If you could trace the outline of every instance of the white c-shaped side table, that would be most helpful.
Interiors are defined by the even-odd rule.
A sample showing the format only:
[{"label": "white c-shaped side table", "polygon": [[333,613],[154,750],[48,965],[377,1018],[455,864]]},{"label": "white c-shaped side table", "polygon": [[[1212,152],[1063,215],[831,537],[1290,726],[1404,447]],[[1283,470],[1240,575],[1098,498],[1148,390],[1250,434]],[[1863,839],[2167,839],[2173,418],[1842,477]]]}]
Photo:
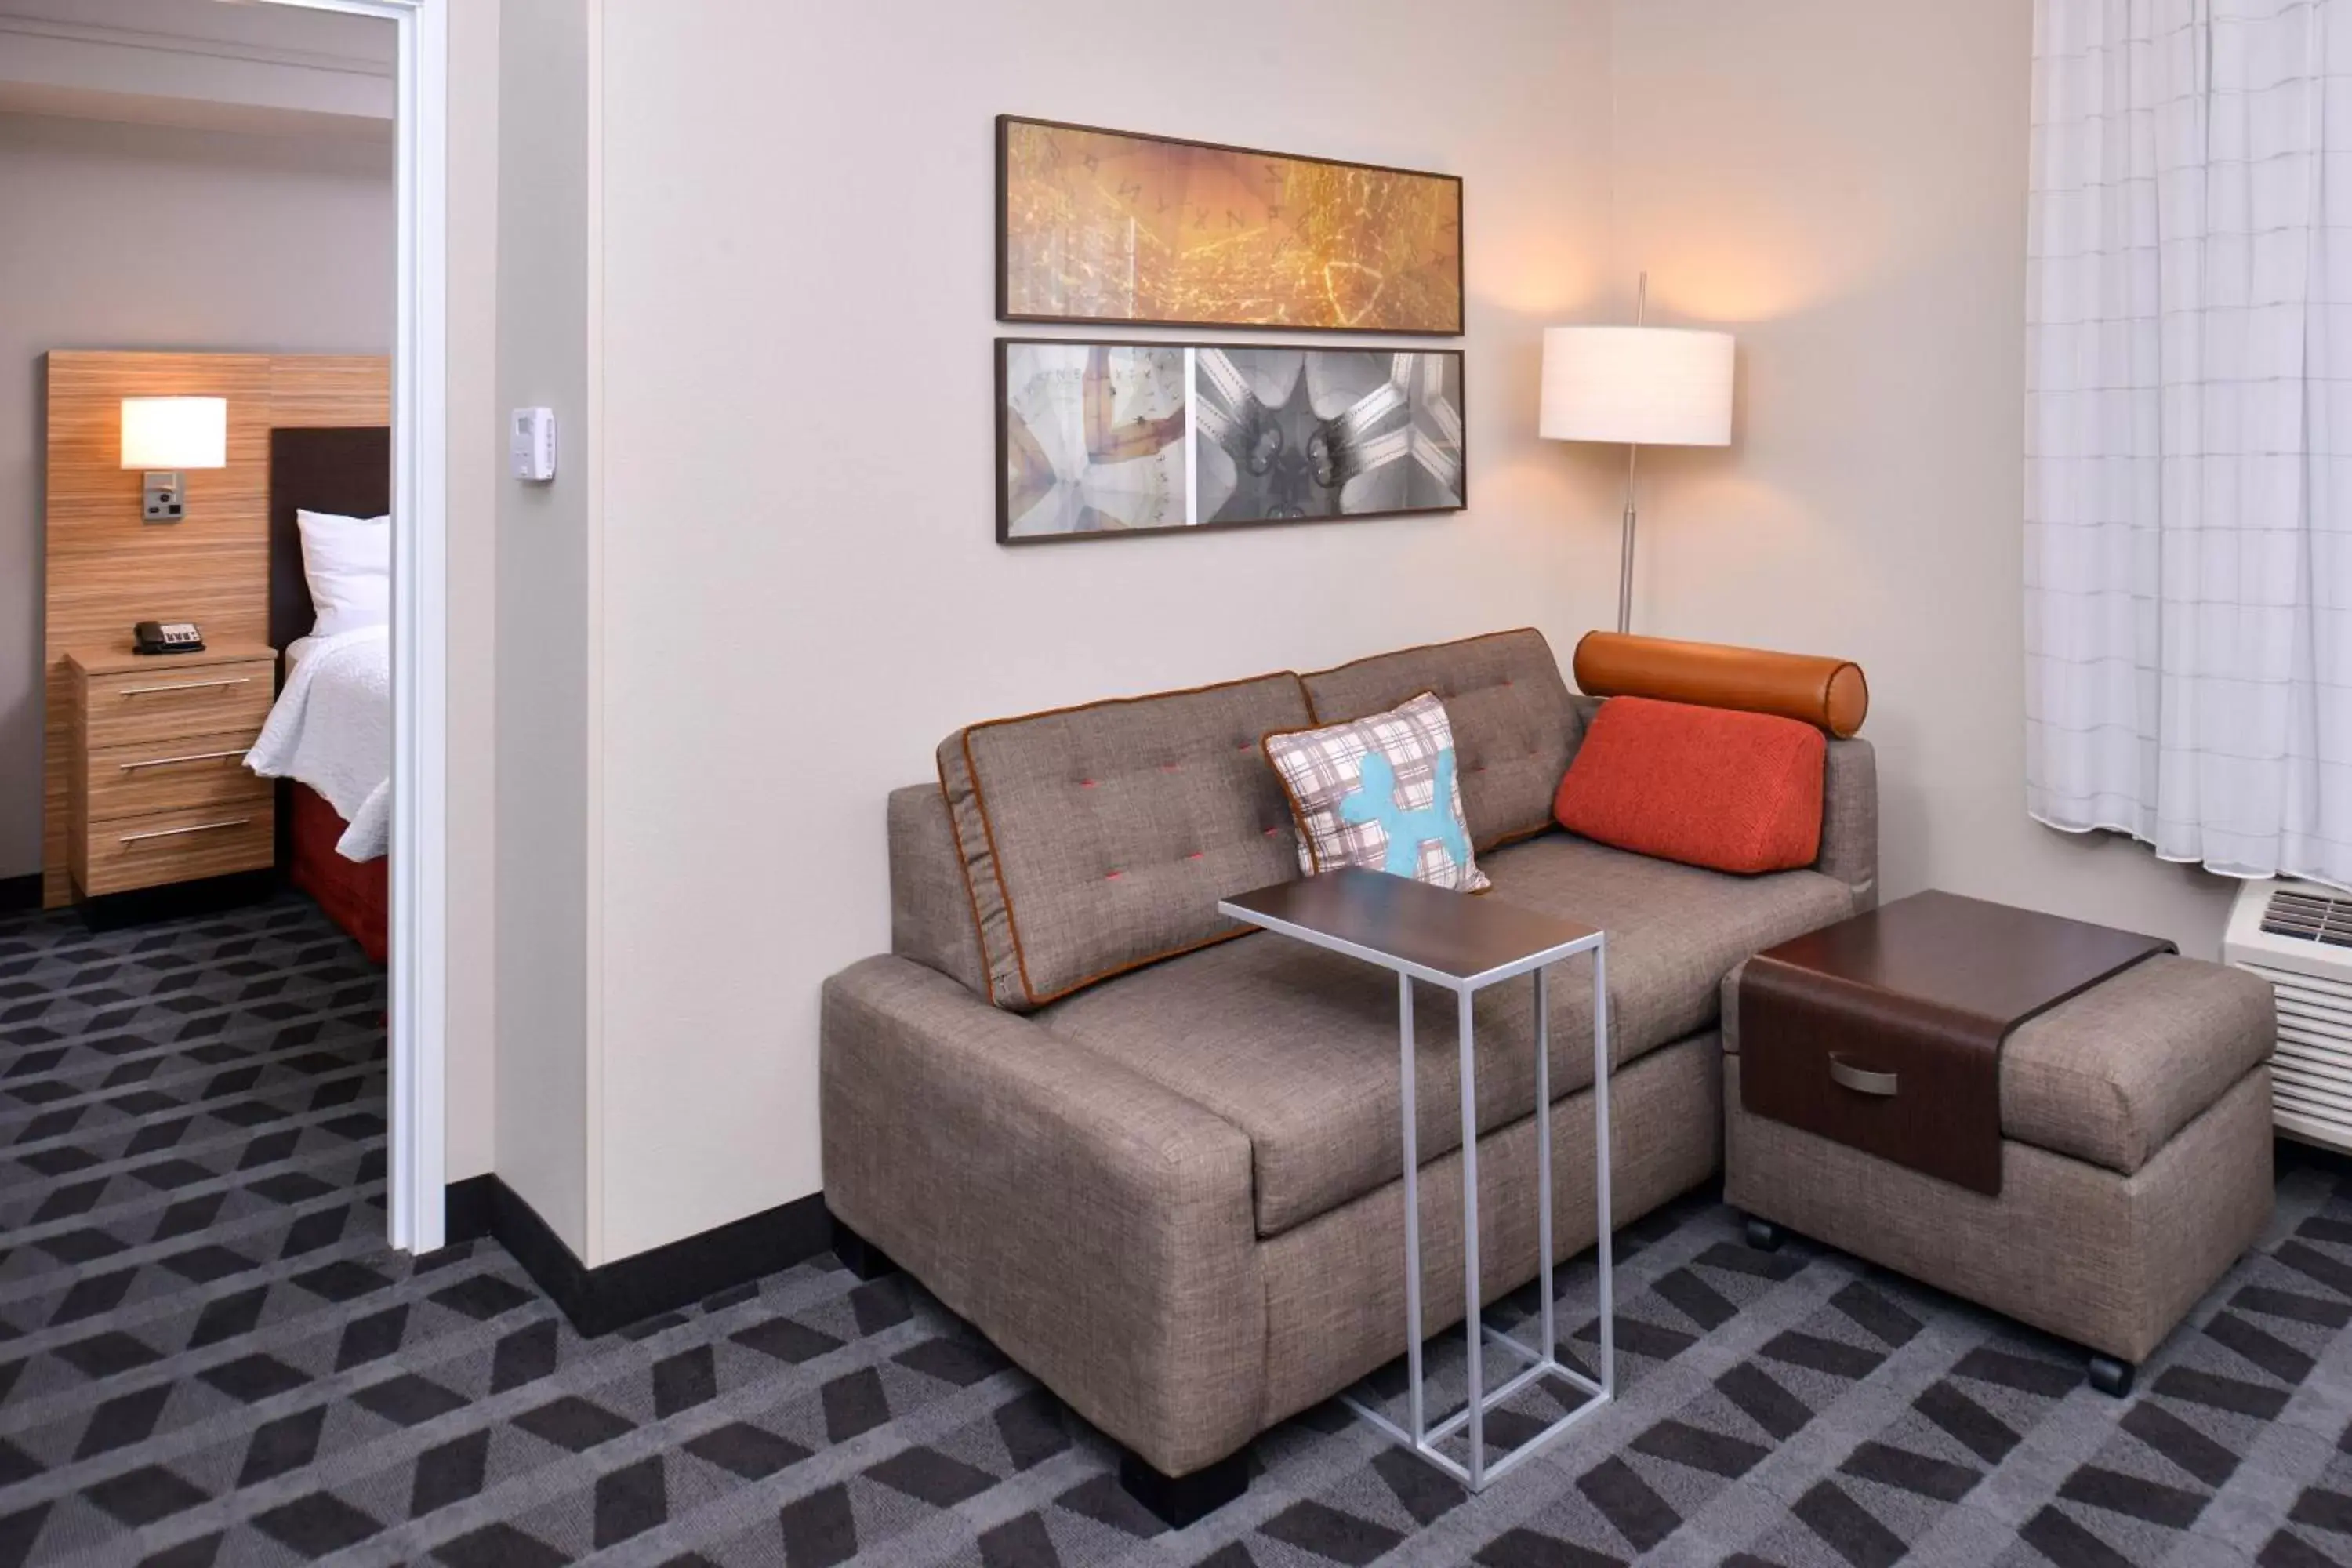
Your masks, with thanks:
[{"label": "white c-shaped side table", "polygon": [[[1398,976],[1410,1417],[1404,1426],[1352,1396],[1346,1403],[1386,1434],[1477,1492],[1612,1403],[1615,1391],[1605,932],[1597,928],[1527,910],[1489,895],[1468,896],[1365,868],[1346,868],[1239,895],[1217,906],[1226,916],[1387,969]],[[1483,1323],[1480,1286],[1478,1150],[1473,1000],[1478,990],[1532,975],[1541,1343],[1536,1347]],[[1463,1163],[1467,1398],[1462,1409],[1431,1426],[1424,1406],[1412,983],[1419,979],[1456,994]],[[1551,964],[1589,951],[1592,958],[1599,1336],[1598,1380],[1558,1360],[1554,1295],[1552,1163],[1546,973]],[[1485,1418],[1491,1410],[1547,1374],[1585,1392],[1587,1399],[1492,1464],[1486,1458]],[[1496,1343],[1527,1363],[1526,1370],[1485,1392],[1482,1345]],[[1467,1426],[1467,1466],[1457,1462],[1437,1446]]]}]

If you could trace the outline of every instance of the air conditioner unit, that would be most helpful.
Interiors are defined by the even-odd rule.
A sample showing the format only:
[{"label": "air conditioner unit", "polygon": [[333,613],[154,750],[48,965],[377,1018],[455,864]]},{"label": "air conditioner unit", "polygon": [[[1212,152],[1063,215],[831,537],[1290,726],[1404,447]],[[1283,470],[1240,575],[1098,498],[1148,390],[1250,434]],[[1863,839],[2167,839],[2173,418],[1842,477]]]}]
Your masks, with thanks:
[{"label": "air conditioner unit", "polygon": [[2352,894],[2311,882],[2277,879],[2244,882],[2236,899],[2223,944],[2224,963],[2259,974],[2273,984],[2277,1005],[2277,1036],[2273,1060],[2274,1127],[2282,1133],[2341,1151],[2352,1152]]}]

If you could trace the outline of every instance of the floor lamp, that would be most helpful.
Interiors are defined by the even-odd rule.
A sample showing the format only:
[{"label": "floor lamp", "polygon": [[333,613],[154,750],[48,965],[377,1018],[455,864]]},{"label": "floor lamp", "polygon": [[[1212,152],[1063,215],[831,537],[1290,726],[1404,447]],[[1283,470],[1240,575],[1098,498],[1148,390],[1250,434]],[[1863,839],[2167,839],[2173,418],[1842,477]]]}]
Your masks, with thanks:
[{"label": "floor lamp", "polygon": [[1725,332],[1642,326],[1646,302],[1646,273],[1637,297],[1636,325],[1630,327],[1578,326],[1545,330],[1539,433],[1546,438],[1621,444],[1627,447],[1627,482],[1622,524],[1618,632],[1629,632],[1636,524],[1635,461],[1642,446],[1727,446],[1731,436],[1734,339]]}]

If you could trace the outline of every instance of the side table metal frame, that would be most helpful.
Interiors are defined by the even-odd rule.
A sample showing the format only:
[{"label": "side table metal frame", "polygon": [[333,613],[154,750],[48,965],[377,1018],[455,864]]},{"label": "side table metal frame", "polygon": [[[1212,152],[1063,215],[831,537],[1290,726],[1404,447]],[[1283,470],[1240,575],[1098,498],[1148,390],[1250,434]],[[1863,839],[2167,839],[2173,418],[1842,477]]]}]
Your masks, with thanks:
[{"label": "side table metal frame", "polygon": [[[1590,934],[1469,977],[1448,974],[1356,942],[1223,902],[1223,914],[1389,970],[1398,975],[1410,1423],[1404,1426],[1351,1394],[1341,1397],[1358,1415],[1476,1493],[1611,1404],[1615,1394],[1611,1170],[1610,1077],[1605,931]],[[1485,988],[1531,974],[1535,1024],[1535,1081],[1541,1343],[1538,1348],[1484,1323],[1480,1285],[1478,1144],[1473,1000]],[[1420,979],[1456,994],[1462,1128],[1467,1398],[1462,1408],[1431,1426],[1425,1411],[1412,981]],[[1599,1381],[1559,1361],[1554,1289],[1552,1150],[1547,969],[1586,951],[1592,958],[1599,1337]],[[1585,1392],[1586,1400],[1492,1463],[1487,1461],[1484,1422],[1487,1413],[1547,1374]],[[1482,1346],[1492,1342],[1526,1363],[1525,1370],[1485,1392]],[[1467,1426],[1468,1465],[1458,1463],[1437,1446]]]}]

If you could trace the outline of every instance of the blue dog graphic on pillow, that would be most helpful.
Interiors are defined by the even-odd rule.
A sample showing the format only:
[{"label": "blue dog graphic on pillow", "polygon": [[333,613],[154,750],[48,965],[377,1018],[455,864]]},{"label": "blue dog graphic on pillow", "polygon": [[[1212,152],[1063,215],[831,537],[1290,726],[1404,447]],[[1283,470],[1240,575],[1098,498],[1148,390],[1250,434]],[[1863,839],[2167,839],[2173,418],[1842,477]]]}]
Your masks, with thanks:
[{"label": "blue dog graphic on pillow", "polygon": [[1399,802],[1395,768],[1388,757],[1378,752],[1368,752],[1363,762],[1360,787],[1339,802],[1339,816],[1349,825],[1380,824],[1387,837],[1383,870],[1391,875],[1410,878],[1417,874],[1422,844],[1433,840],[1441,845],[1457,867],[1467,863],[1470,852],[1465,830],[1451,810],[1455,781],[1455,754],[1451,746],[1438,752],[1431,805],[1418,808],[1407,808]]}]

